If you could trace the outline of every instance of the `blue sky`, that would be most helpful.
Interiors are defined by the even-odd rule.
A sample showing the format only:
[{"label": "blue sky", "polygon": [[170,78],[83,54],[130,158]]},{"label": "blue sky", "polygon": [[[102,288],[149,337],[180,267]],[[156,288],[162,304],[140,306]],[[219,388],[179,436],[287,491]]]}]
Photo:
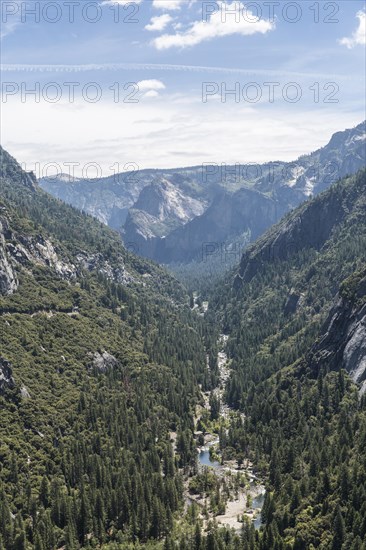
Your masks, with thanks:
[{"label": "blue sky", "polygon": [[[2,144],[30,169],[37,161],[42,166],[52,163],[63,168],[70,162],[79,163],[74,172],[82,176],[83,165],[92,162],[99,163],[104,175],[131,162],[141,167],[171,167],[212,162],[240,163],[282,159],[291,160],[326,143],[334,131],[354,126],[365,118],[365,2],[349,0],[337,2],[309,1],[287,2],[283,0],[266,2],[179,0],[142,0],[129,3],[123,0],[40,1],[2,0]],[[36,95],[26,94],[36,88]]]}]

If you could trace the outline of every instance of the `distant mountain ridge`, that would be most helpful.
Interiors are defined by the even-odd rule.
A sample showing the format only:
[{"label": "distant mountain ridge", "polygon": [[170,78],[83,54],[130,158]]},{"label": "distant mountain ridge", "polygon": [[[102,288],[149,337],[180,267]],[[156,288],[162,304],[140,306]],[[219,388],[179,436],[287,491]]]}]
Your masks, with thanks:
[{"label": "distant mountain ridge", "polygon": [[271,162],[260,165],[247,164],[231,166],[206,165],[186,168],[163,170],[143,170],[139,172],[119,174],[115,176],[98,180],[69,180],[64,175],[41,179],[40,184],[43,189],[66,202],[96,217],[101,221],[120,231],[124,240],[135,252],[163,263],[201,261],[203,246],[208,242],[229,245],[238,240],[246,242],[253,241],[269,227],[278,221],[282,215],[310,197],[326,189],[341,177],[353,174],[366,165],[366,123],[363,122],[354,128],[335,133],[326,146],[310,154],[301,156],[294,162]]}]

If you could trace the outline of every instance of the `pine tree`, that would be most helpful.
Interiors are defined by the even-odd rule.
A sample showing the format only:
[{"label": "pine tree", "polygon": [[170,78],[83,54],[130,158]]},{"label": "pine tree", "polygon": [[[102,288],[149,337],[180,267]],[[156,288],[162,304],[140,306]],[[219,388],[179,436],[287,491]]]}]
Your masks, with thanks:
[{"label": "pine tree", "polygon": [[197,550],[201,550],[202,540],[201,528],[198,522],[197,522],[195,526],[194,543],[194,549]]},{"label": "pine tree", "polygon": [[333,529],[334,533],[332,545],[333,550],[337,550],[341,549],[343,542],[345,538],[345,524],[339,504],[338,504],[335,511],[334,515],[333,524]]},{"label": "pine tree", "polygon": [[39,494],[39,499],[42,505],[46,508],[49,506],[50,500],[50,489],[49,482],[46,476],[43,476],[40,487]]}]

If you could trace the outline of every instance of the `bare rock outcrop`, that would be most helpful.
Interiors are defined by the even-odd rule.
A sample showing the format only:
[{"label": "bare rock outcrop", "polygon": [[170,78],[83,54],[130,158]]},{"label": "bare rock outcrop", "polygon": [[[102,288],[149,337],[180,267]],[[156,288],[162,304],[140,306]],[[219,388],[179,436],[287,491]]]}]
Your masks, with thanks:
[{"label": "bare rock outcrop", "polygon": [[0,395],[4,393],[5,389],[12,389],[15,387],[15,383],[14,379],[12,375],[11,363],[4,358],[0,356]]},{"label": "bare rock outcrop", "polygon": [[92,366],[99,371],[104,373],[104,372],[117,366],[118,360],[112,355],[106,351],[100,352],[98,351],[93,354]]},{"label": "bare rock outcrop", "polygon": [[317,368],[322,364],[333,370],[346,369],[355,383],[359,384],[361,395],[366,391],[366,272],[364,277],[357,279],[351,295],[342,290],[324,325],[321,338],[312,351],[311,364],[313,368]]}]

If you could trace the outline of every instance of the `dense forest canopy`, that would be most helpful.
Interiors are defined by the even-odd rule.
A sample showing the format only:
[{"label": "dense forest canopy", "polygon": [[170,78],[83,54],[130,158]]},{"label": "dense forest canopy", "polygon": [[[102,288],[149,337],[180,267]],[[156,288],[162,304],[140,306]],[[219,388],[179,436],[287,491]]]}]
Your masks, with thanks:
[{"label": "dense forest canopy", "polygon": [[[206,368],[204,341],[211,338],[201,319],[190,311],[188,298],[180,284],[155,265],[126,253],[117,235],[98,222],[55,200],[33,185],[31,177],[23,173],[13,159],[2,152],[1,221],[4,234],[4,260],[13,265],[18,286],[15,292],[0,297],[1,347],[1,374],[7,383],[1,384],[1,544],[5,549],[66,547],[70,549],[111,540],[124,541],[160,539],[171,530],[174,514],[181,506],[182,482],[169,437],[170,429],[182,434],[185,447],[178,460],[183,466],[192,459],[192,409],[198,397],[198,384],[209,387],[212,382]],[[52,251],[43,257],[39,251]]]},{"label": "dense forest canopy", "polygon": [[[0,550],[76,550],[80,548],[180,550],[366,550],[366,399],[360,390],[366,375],[355,370],[344,352],[356,328],[361,330],[366,300],[366,171],[341,180],[314,200],[307,201],[270,230],[243,255],[240,266],[205,288],[208,310],[173,277],[157,265],[126,252],[117,233],[40,190],[33,176],[22,171],[14,159],[1,149],[0,222],[0,295]],[[242,465],[247,459],[267,488],[260,530],[243,518],[241,532],[219,526],[213,517],[205,522],[197,505],[186,506],[187,484],[191,492],[206,492],[217,515],[223,503],[220,485],[209,470],[197,470],[197,441],[209,424],[218,431],[220,459],[230,457]],[[219,422],[221,402],[214,390],[219,383],[218,340],[220,332],[228,336],[226,348],[230,370],[223,396],[231,411],[225,424]],[[196,418],[203,394],[209,395],[208,414]],[[352,347],[360,354],[364,353],[361,337]]]}]

